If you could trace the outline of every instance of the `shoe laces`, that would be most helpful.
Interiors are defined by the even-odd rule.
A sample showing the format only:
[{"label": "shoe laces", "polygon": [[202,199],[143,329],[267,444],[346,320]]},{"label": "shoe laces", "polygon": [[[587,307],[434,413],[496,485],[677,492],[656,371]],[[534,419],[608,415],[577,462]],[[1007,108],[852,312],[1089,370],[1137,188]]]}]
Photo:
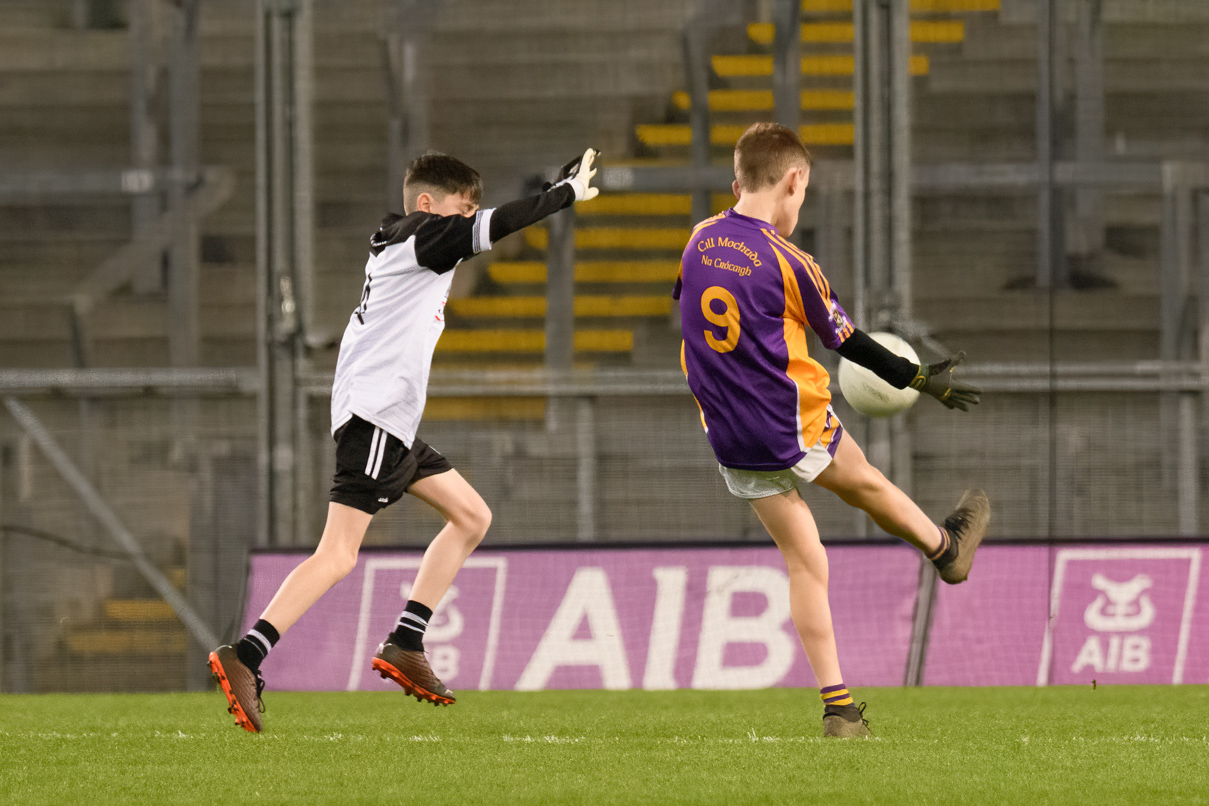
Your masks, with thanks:
[{"label": "shoe laces", "polygon": [[943,525],[953,539],[960,542],[968,523],[968,517],[965,510],[960,510],[946,518]]},{"label": "shoe laces", "polygon": [[864,713],[867,706],[867,702],[861,702],[858,707],[858,710],[861,717],[861,721],[865,727],[869,727],[869,721],[864,718]]}]

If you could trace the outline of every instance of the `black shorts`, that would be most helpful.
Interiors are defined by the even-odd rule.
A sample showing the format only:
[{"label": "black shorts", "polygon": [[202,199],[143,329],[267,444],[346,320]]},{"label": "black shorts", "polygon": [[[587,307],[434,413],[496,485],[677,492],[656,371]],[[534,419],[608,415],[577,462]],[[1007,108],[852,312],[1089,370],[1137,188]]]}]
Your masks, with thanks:
[{"label": "black shorts", "polygon": [[372,514],[399,500],[414,482],[452,470],[452,466],[444,456],[417,438],[409,449],[396,437],[354,415],[347,423],[339,428],[333,436],[337,443],[336,456],[337,467],[329,500]]}]

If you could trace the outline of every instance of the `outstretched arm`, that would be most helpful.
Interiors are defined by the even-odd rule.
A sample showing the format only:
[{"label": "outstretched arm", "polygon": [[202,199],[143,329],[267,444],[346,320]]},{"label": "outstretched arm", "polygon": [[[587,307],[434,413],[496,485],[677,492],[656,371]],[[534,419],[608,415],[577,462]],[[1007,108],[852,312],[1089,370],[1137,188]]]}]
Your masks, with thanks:
[{"label": "outstretched arm", "polygon": [[491,210],[482,211],[485,216],[490,216],[489,235],[491,245],[509,235],[533,224],[573,204],[575,200],[574,191],[568,186],[562,185],[533,196],[512,201]]},{"label": "outstretched arm", "polygon": [[[415,213],[406,217],[389,217],[371,242],[371,249],[380,250],[386,246],[404,241],[414,234],[417,263],[440,274],[453,269],[460,261],[491,248],[495,242],[575,203],[593,198],[600,192],[589,184],[596,173],[594,165],[597,153],[589,148],[584,154],[563,167],[555,183],[539,194],[507,203],[498,207],[478,211],[472,216],[440,216]],[[415,216],[425,216],[417,222]]]},{"label": "outstretched arm", "polygon": [[502,205],[491,213],[490,238],[493,243],[506,236],[532,224],[576,202],[590,200],[600,193],[598,188],[591,187],[591,180],[596,175],[595,161],[599,154],[594,149],[588,148],[583,155],[569,162],[561,168],[554,184],[545,185],[541,194]]},{"label": "outstretched arm", "polygon": [[836,350],[843,358],[868,369],[895,388],[902,389],[908,387],[920,366],[907,359],[895,354],[860,329],[855,329]]},{"label": "outstretched arm", "polygon": [[934,364],[917,364],[895,354],[859,329],[854,329],[853,333],[837,348],[837,352],[843,357],[870,370],[891,385],[900,389],[910,387],[933,396],[948,408],[959,408],[964,411],[980,402],[980,389],[952,377],[953,370],[965,357],[964,352]]}]

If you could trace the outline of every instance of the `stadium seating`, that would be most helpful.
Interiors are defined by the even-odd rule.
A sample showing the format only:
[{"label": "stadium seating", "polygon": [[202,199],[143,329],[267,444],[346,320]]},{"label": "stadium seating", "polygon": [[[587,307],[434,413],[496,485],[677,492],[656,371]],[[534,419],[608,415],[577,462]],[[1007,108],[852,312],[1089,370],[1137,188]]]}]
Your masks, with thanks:
[{"label": "stadium seating", "polygon": [[[581,362],[606,363],[622,360],[636,365],[673,365],[666,333],[669,307],[656,303],[661,294],[665,300],[691,225],[688,195],[619,194],[603,196],[577,210],[576,260],[592,266],[590,276],[577,270],[577,328],[596,328],[601,307],[591,296],[602,292],[644,295],[611,307],[617,317],[627,312],[630,326],[640,333],[636,346],[620,354],[576,348]],[[853,139],[852,44],[851,2],[804,0],[802,7],[802,135],[817,157],[851,159]],[[772,118],[772,24],[752,21],[745,28],[744,53],[718,52],[711,56],[713,80],[719,86],[709,93],[713,158],[724,163],[739,136],[752,121]],[[523,267],[539,264],[546,244],[544,230],[536,228],[526,233],[526,245],[532,249],[523,261],[492,264],[489,275],[494,283],[479,292],[499,301],[459,300],[451,303],[450,329],[471,328],[492,315],[497,323],[518,309],[508,301],[513,294],[536,294],[541,275]],[[918,49],[911,59],[912,75],[927,76],[931,49],[951,50],[964,40],[964,12],[996,10],[997,3],[984,0],[931,0],[913,4],[912,39]],[[682,89],[669,94],[664,114],[670,122],[640,122],[634,127],[635,157],[660,164],[686,163],[692,135],[687,120],[689,97]],[[727,208],[733,199],[719,195],[712,200],[715,211]],[[638,282],[653,261],[665,268]],[[531,316],[537,317],[539,308],[530,305]],[[542,343],[533,340],[535,354]]]}]

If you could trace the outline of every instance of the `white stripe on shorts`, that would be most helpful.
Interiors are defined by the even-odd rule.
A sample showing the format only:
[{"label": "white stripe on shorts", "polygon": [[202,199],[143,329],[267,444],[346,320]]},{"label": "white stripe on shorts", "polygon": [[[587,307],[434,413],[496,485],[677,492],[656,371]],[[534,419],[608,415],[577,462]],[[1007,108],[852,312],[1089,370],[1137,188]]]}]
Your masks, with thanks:
[{"label": "white stripe on shorts", "polygon": [[372,438],[366,467],[364,473],[372,478],[377,478],[377,474],[380,468],[382,454],[386,435],[381,428],[375,427]]},{"label": "white stripe on shorts", "polygon": [[377,456],[372,475],[374,479],[378,479],[385,454],[385,446],[388,436],[387,432],[381,432],[381,437]]}]

